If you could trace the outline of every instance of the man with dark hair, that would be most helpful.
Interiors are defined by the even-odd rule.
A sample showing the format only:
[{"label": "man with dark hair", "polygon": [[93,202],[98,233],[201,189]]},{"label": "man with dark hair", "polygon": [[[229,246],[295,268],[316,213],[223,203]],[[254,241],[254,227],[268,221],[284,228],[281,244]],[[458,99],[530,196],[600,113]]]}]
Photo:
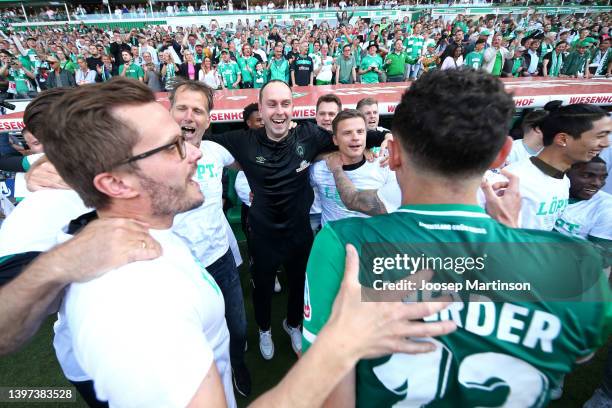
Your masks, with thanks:
[{"label": "man with dark hair", "polygon": [[[418,293],[409,300],[427,301],[436,287],[452,287],[455,303],[446,310],[428,317],[426,321],[454,320],[458,327],[457,331],[436,340],[432,352],[418,357],[394,354],[378,359],[361,360],[336,388],[326,402],[330,407],[369,406],[375,400],[377,406],[399,406],[452,405],[460,401],[471,406],[530,406],[548,403],[551,387],[558,383],[563,374],[572,370],[576,362],[584,361],[607,339],[610,290],[602,269],[603,259],[591,245],[559,234],[509,228],[491,219],[476,203],[476,193],[485,171],[502,164],[512,145],[507,133],[515,105],[501,82],[489,74],[471,70],[430,71],[413,83],[396,108],[393,125],[394,140],[390,142],[390,168],[395,170],[402,194],[402,207],[396,212],[371,218],[350,218],[328,223],[317,236],[308,263],[305,297],[303,340],[306,357],[332,312],[332,304],[343,277],[345,246],[350,243],[360,249],[362,265],[360,278],[366,287],[391,290],[402,286],[406,274],[415,271],[404,263],[417,257],[430,265],[440,265],[436,259],[486,258],[482,267],[463,269],[458,263],[435,267],[434,287],[422,282],[415,282]],[[509,282],[531,282],[524,299],[532,299],[516,305],[521,295],[503,285]],[[594,299],[589,302],[547,302],[551,297],[565,299],[574,297]],[[473,291],[467,285],[479,281],[480,290]],[[498,283],[480,286],[483,281]],[[515,182],[508,189],[516,191]]]},{"label": "man with dark hair", "polygon": [[[33,192],[25,197],[20,204],[6,219],[2,224],[0,233],[0,285],[16,277],[24,268],[42,252],[46,251],[55,245],[58,234],[72,220],[89,211],[74,191],[65,189],[50,188]],[[23,166],[27,171],[35,162],[47,160],[42,155],[44,148],[42,136],[49,125],[49,110],[65,93],[70,92],[70,88],[56,88],[42,93],[27,106],[23,118],[26,127],[23,132],[29,146],[38,153],[24,157]]]},{"label": "man with dark hair", "polygon": [[[161,245],[164,254],[154,261],[133,264],[116,269],[97,279],[68,288],[56,327],[55,349],[65,374],[72,381],[93,380],[97,399],[109,402],[110,406],[184,406],[205,397],[209,404],[235,406],[229,360],[229,333],[225,322],[223,296],[215,281],[182,240],[171,229],[175,215],[199,207],[204,199],[197,182],[193,180],[202,153],[182,137],[180,127],[144,84],[123,78],[68,92],[49,112],[50,124],[43,134],[46,153],[61,175],[79,194],[87,206],[95,207],[99,218],[126,217],[148,224],[151,234]],[[149,364],[154,354],[155,364]]]},{"label": "man with dark hair", "polygon": [[397,184],[394,173],[390,171],[388,167],[381,167],[378,161],[370,162],[366,161],[364,154],[367,129],[365,116],[359,110],[344,110],[337,114],[333,121],[333,140],[339,151],[333,154],[337,158],[330,166],[330,160],[317,162],[310,168],[310,175],[311,183],[320,199],[321,217],[321,222],[323,226],[328,222],[339,219],[356,216],[363,217],[364,214],[347,209],[343,204],[337,191],[333,174],[336,169],[342,169],[358,190],[371,189],[378,189],[389,183]]},{"label": "man with dark hair", "polygon": [[251,103],[244,108],[243,113],[243,121],[247,129],[258,129],[263,127],[263,124],[257,103]]},{"label": "man with dark hair", "polygon": [[592,241],[608,251],[612,251],[612,195],[600,190],[605,186],[608,174],[605,161],[598,156],[596,156],[588,162],[581,162],[573,165],[567,174],[571,184],[569,204],[560,218],[556,221],[555,230],[571,236],[578,237]]},{"label": "man with dark hair", "polygon": [[543,110],[536,110],[526,114],[521,123],[522,138],[513,141],[512,149],[506,160],[506,164],[511,164],[536,155],[540,152],[543,147],[542,132],[539,127],[539,123],[543,118],[547,116],[547,112]]},{"label": "man with dark hair", "polygon": [[562,106],[560,101],[553,101],[546,105],[549,114],[537,123],[542,133],[543,149],[535,156],[509,165],[506,169],[521,179],[522,208],[521,213],[521,227],[551,231],[568,203],[570,182],[565,173],[576,163],[589,161],[610,144],[608,136],[612,130],[612,121],[605,110],[595,105],[577,104]]},{"label": "man with dark hair", "polygon": [[339,97],[333,94],[326,94],[319,97],[316,104],[316,119],[317,125],[329,131],[332,131],[332,123],[337,114],[342,110],[342,103]]},{"label": "man with dark hair", "polygon": [[336,58],[336,69],[335,76],[337,84],[350,84],[355,83],[357,78],[356,73],[356,62],[354,58],[351,54],[351,46],[347,44],[342,47],[342,55],[337,57]]}]

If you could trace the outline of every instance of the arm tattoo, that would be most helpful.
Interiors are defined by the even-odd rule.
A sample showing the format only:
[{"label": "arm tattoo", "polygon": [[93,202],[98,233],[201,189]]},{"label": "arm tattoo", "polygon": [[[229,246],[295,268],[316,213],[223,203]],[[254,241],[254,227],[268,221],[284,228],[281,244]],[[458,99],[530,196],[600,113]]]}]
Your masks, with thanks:
[{"label": "arm tattoo", "polygon": [[352,182],[341,168],[332,170],[337,190],[342,201],[349,210],[361,212],[371,216],[388,213],[384,204],[378,197],[377,190],[372,189],[368,190],[358,191]]}]

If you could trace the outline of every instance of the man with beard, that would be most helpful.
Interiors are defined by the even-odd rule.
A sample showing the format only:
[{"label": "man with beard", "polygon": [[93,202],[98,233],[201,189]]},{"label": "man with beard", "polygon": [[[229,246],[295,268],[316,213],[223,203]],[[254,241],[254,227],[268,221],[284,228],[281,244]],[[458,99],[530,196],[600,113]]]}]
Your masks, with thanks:
[{"label": "man with beard", "polygon": [[[253,192],[253,199],[248,222],[251,228],[250,247],[253,258],[251,270],[255,287],[253,295],[256,321],[259,327],[260,339],[260,350],[264,359],[272,359],[274,352],[271,331],[271,300],[274,287],[275,273],[281,263],[285,267],[289,288],[287,318],[283,323],[283,328],[290,335],[293,349],[298,354],[301,349],[301,334],[299,328],[301,324],[304,295],[304,272],[313,237],[309,217],[309,210],[313,201],[313,190],[310,185],[308,168],[318,154],[335,150],[330,132],[306,121],[291,130],[293,103],[291,90],[287,84],[278,80],[272,80],[261,89],[259,97],[259,108],[264,124],[264,129],[231,132],[220,135],[213,135],[211,139],[224,146],[240,164],[245,173]],[[369,132],[367,141],[370,146],[382,144],[384,132]]]},{"label": "man with beard", "polygon": [[236,264],[241,262],[239,250],[234,236],[223,212],[222,192],[223,194],[222,177],[223,168],[234,164],[234,158],[223,146],[207,140],[201,141],[210,124],[210,112],[213,108],[213,90],[201,82],[183,80],[178,82],[169,97],[171,104],[170,114],[180,127],[187,143],[200,149],[202,156],[198,161],[194,179],[199,185],[205,200],[203,205],[190,211],[177,215],[174,221],[173,231],[188,243],[191,251],[204,266],[218,284],[225,300],[225,313],[230,336],[230,356],[236,390],[243,396],[248,396],[251,391],[251,382],[249,373],[244,360],[247,327],[242,288]]},{"label": "man with beard", "polygon": [[54,344],[58,358],[67,377],[73,381],[93,380],[98,400],[107,400],[111,406],[186,406],[203,392],[210,404],[235,406],[229,361],[229,334],[224,318],[223,295],[214,280],[181,239],[170,230],[176,214],[199,207],[204,199],[197,182],[193,180],[201,153],[196,147],[186,142],[179,127],[165,108],[156,102],[153,93],[143,84],[121,79],[78,89],[66,95],[51,109],[49,127],[42,133],[46,153],[62,177],[76,190],[87,206],[95,208],[99,218],[126,217],[148,224],[151,235],[161,244],[163,255],[155,260],[131,264],[111,271],[98,279],[68,287],[60,312]]}]

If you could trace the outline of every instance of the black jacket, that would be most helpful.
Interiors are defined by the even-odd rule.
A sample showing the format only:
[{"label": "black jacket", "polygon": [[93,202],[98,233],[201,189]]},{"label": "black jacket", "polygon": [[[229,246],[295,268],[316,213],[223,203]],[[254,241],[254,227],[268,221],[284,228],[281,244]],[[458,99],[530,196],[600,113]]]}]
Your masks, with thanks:
[{"label": "black jacket", "polygon": [[[61,85],[64,87],[76,87],[75,79],[73,74],[66,70],[60,68],[59,74],[61,81]],[[57,83],[57,76],[56,71],[50,72],[46,82],[47,89],[50,89],[60,87]]]},{"label": "black jacket", "polygon": [[[178,70],[178,75],[186,79],[189,79],[188,72],[188,65],[185,61],[184,63],[180,64]],[[198,80],[198,74],[201,68],[201,64],[200,63],[196,63],[195,65],[194,63],[195,75],[195,80]]]}]

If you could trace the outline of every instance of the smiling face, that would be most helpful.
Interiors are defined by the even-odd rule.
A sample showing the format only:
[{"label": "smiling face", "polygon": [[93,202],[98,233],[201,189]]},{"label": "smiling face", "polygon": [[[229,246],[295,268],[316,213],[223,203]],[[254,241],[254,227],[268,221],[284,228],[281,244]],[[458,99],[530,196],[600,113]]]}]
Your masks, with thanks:
[{"label": "smiling face", "polygon": [[[186,156],[183,160],[175,146],[171,146],[167,149],[141,160],[137,161],[138,170],[125,177],[136,178],[140,187],[138,192],[149,204],[149,209],[152,215],[158,217],[166,217],[190,210],[199,206],[203,203],[204,199],[198,183],[192,180],[197,167],[197,162],[201,156],[200,150],[189,144],[185,144]],[[121,121],[139,130],[139,140],[134,147],[132,154],[135,155],[146,152],[169,143],[181,135],[180,129],[168,112],[161,104],[153,102],[144,105],[121,107],[117,114]]]},{"label": "smiling face", "polygon": [[608,117],[605,117],[593,122],[593,127],[589,130],[582,133],[578,139],[571,137],[567,137],[567,153],[573,162],[587,162],[600,153],[602,150],[610,145],[609,136],[612,131],[612,119]]},{"label": "smiling face", "polygon": [[599,162],[588,162],[574,165],[567,175],[571,182],[570,193],[570,197],[584,200],[588,200],[602,188],[604,187],[608,173],[606,167],[605,163]]},{"label": "smiling face", "polygon": [[333,136],[333,143],[337,146],[345,164],[357,163],[362,160],[364,151],[366,146],[366,125],[364,121],[361,117],[355,117],[342,120],[337,123],[337,129]]},{"label": "smiling face", "polygon": [[333,120],[339,112],[339,106],[334,102],[321,102],[317,108],[316,117],[316,121],[317,125],[330,131],[332,130],[332,124]]},{"label": "smiling face", "polygon": [[279,140],[283,138],[288,134],[290,123],[292,119],[293,103],[291,90],[288,85],[283,82],[277,81],[268,84],[262,89],[259,104],[259,109],[266,131],[268,137],[273,140]]}]

